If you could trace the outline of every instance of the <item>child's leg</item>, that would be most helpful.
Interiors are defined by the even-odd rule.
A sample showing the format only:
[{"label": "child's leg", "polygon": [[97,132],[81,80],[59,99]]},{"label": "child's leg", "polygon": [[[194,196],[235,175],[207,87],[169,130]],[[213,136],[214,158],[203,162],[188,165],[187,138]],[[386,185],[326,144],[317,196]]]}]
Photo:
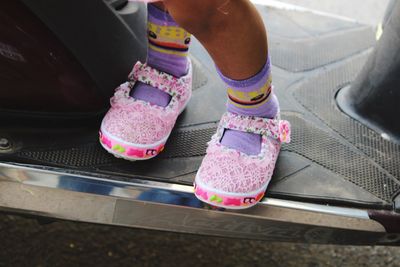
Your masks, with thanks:
[{"label": "child's leg", "polygon": [[253,5],[247,0],[180,0],[165,0],[164,4],[167,8],[169,12],[178,24],[197,37],[208,51],[216,64],[223,74],[231,79],[240,80],[246,79],[254,75],[261,70],[266,61],[268,51],[266,31],[262,20],[259,14]]},{"label": "child's leg", "polygon": [[[198,38],[208,51],[219,69],[221,77],[227,85],[229,98],[228,111],[242,115],[272,118],[276,116],[279,108],[278,100],[271,90],[270,63],[268,59],[268,52],[266,31],[262,20],[258,12],[250,1],[246,0],[164,0],[164,4],[170,13],[179,24]],[[261,147],[261,140],[260,135],[229,130],[226,130],[221,142],[225,146],[239,150],[248,154],[259,154]]]},{"label": "child's leg", "polygon": [[192,69],[188,54],[191,37],[189,33],[178,25],[168,13],[163,10],[149,4],[148,9],[148,56],[145,64],[139,62],[135,64],[128,81],[117,88],[111,100],[111,107],[103,119],[100,129],[100,142],[106,150],[117,157],[121,157],[130,160],[143,160],[155,157],[162,151],[178,117],[190,100],[192,83]]},{"label": "child's leg", "polygon": [[165,0],[164,4],[170,13],[179,24],[197,37],[209,52],[218,67],[220,76],[226,84],[229,100],[227,108],[228,112],[223,115],[216,133],[208,144],[207,152],[196,175],[195,182],[195,194],[202,201],[218,206],[228,208],[245,208],[255,205],[262,198],[271,178],[280,148],[281,142],[289,141],[289,124],[285,121],[269,119],[276,117],[279,107],[277,99],[272,92],[270,64],[268,53],[266,32],[261,17],[249,0]]}]

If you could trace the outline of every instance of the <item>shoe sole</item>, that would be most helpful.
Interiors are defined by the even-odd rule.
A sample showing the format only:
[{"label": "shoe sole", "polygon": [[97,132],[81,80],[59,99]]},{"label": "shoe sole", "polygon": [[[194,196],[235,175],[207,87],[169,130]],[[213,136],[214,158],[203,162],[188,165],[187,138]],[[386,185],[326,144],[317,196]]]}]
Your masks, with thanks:
[{"label": "shoe sole", "polygon": [[214,206],[227,209],[246,209],[254,206],[263,198],[269,182],[258,190],[247,193],[231,193],[213,189],[209,187],[202,184],[198,173],[196,176],[194,184],[194,192],[196,197],[201,201]]},{"label": "shoe sole", "polygon": [[126,142],[117,138],[112,135],[108,133],[101,127],[99,134],[99,139],[100,143],[105,150],[116,157],[131,161],[143,160],[147,160],[152,158],[156,156],[163,151],[166,142],[169,136],[162,141],[154,144],[145,145]]}]

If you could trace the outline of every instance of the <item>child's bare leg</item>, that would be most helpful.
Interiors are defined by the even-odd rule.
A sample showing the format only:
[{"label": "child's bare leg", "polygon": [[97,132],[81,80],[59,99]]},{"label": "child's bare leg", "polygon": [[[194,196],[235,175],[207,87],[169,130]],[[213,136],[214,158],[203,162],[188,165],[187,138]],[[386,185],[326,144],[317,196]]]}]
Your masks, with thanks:
[{"label": "child's bare leg", "polygon": [[[212,57],[220,72],[222,78],[227,85],[229,98],[228,111],[242,115],[272,118],[277,114],[279,107],[278,100],[272,91],[270,71],[270,64],[268,59],[268,51],[266,31],[262,20],[258,12],[249,0],[165,0],[163,4],[178,24],[196,36],[208,51]],[[261,147],[261,135],[226,130],[221,143],[226,146],[252,155],[259,154]]]},{"label": "child's bare leg", "polygon": [[181,26],[196,36],[208,51],[218,67],[225,76],[239,80],[249,78],[258,72],[263,66],[267,57],[267,37],[263,22],[259,14],[253,5],[247,0],[166,0],[164,3],[170,13],[178,23]]}]

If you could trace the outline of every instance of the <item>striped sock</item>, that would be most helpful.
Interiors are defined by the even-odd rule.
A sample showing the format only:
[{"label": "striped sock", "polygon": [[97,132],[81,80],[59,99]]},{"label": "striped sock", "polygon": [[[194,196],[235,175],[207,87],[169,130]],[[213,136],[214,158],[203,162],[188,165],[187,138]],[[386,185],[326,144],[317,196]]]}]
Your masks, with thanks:
[{"label": "striped sock", "polygon": [[[261,71],[251,78],[244,80],[233,80],[226,77],[221,73],[219,72],[222,79],[228,86],[228,99],[227,110],[230,112],[241,115],[262,117],[267,118],[274,118],[279,110],[279,103],[277,98],[272,91],[272,83],[270,63],[269,57]],[[255,155],[260,153],[261,147],[261,136],[251,133],[247,133],[231,130],[226,130],[222,139],[221,138],[221,143],[226,146],[250,155]]]},{"label": "striped sock", "polygon": [[[191,39],[191,35],[177,24],[168,13],[148,3],[148,49],[147,64],[159,70],[170,74],[176,77],[180,77],[188,73],[188,52]],[[146,101],[164,107],[168,105],[170,101],[170,95],[148,85],[138,82],[131,92],[131,96],[134,98]]]}]

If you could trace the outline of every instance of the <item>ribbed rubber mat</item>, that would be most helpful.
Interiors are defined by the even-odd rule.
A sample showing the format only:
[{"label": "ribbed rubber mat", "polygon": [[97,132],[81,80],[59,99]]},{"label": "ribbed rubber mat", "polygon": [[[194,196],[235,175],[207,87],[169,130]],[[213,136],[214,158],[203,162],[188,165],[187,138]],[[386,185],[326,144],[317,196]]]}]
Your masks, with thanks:
[{"label": "ribbed rubber mat", "polygon": [[198,129],[183,130],[173,133],[170,138],[166,145],[165,152],[159,155],[162,158],[166,158],[189,157],[200,156],[205,155],[207,144],[210,140],[212,135],[216,132],[216,124],[212,124],[207,126],[203,126]]},{"label": "ribbed rubber mat", "polygon": [[[126,164],[132,164],[128,161],[122,161],[114,157],[103,149],[97,141],[89,144],[83,144],[66,149],[28,150],[23,150],[18,153],[19,157],[30,159],[36,161],[68,168],[82,168],[80,167],[96,168],[96,166],[106,165],[114,163],[118,161],[119,165],[122,162]],[[166,145],[164,152],[159,155],[159,158],[177,158],[201,156],[204,155],[207,147],[207,143],[216,130],[216,124],[210,124],[195,128],[191,127],[177,130],[172,133]],[[97,140],[96,136],[93,136],[93,140]]]},{"label": "ribbed rubber mat", "polygon": [[339,33],[341,34],[324,35],[308,39],[292,40],[285,40],[285,38],[278,38],[276,37],[270,38],[270,42],[271,54],[273,54],[273,64],[283,69],[293,72],[305,71],[315,69],[348,57],[372,46],[375,42],[374,35],[371,27],[365,26],[360,26],[360,27],[350,30]]},{"label": "ribbed rubber mat", "polygon": [[[383,138],[379,134],[341,112],[338,108],[335,101],[335,96],[338,90],[354,79],[365,62],[365,58],[360,58],[352,61],[337,68],[332,69],[315,78],[310,78],[296,90],[294,94],[300,103],[318,117],[331,128],[364,153],[373,161],[379,165],[399,181],[400,181],[400,145],[389,141]],[[372,172],[368,177],[373,176]]]},{"label": "ribbed rubber mat", "polygon": [[93,167],[112,163],[117,161],[117,159],[105,152],[99,143],[91,143],[89,144],[73,147],[66,149],[58,149],[42,151],[35,151],[25,150],[18,153],[18,156],[36,161],[42,162],[48,164],[54,164],[60,166],[71,168]]},{"label": "ribbed rubber mat", "polygon": [[343,143],[334,137],[329,133],[317,127],[297,116],[291,115],[289,116],[284,116],[284,118],[290,121],[292,126],[292,143],[283,146],[283,150],[291,151],[301,155],[335,173],[340,175],[347,180],[357,185],[379,198],[390,203],[393,194],[400,189],[400,184],[383,170],[362,153]]}]

